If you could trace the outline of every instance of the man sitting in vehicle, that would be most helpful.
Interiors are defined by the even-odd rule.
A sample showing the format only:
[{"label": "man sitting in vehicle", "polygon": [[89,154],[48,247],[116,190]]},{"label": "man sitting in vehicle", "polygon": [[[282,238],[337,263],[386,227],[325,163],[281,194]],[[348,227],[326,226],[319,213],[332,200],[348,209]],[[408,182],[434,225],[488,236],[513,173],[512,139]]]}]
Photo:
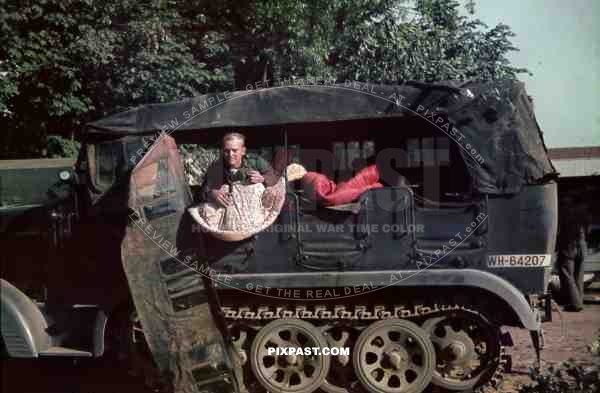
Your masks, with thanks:
[{"label": "man sitting in vehicle", "polygon": [[[267,172],[269,165],[266,161],[259,156],[251,155],[246,155],[245,136],[239,133],[232,132],[227,134],[223,138],[223,155],[222,160],[218,160],[210,166],[207,171],[201,191],[201,200],[206,201],[214,202],[224,207],[230,206],[232,202],[231,198],[231,185],[235,182],[241,182],[247,184],[253,184],[262,183],[266,180],[263,175]],[[229,185],[229,190],[225,187],[221,187],[225,184]]]},{"label": "man sitting in vehicle", "polygon": [[247,157],[243,134],[231,133],[224,136],[223,159],[212,165],[207,172],[202,188],[202,203],[198,206],[189,209],[191,215],[203,230],[222,240],[229,241],[241,241],[263,230],[274,222],[281,210],[285,199],[286,188],[283,175],[286,170],[289,181],[301,178],[306,171],[302,166],[295,164],[288,165],[293,154],[284,150],[280,150],[270,165],[260,157]]}]

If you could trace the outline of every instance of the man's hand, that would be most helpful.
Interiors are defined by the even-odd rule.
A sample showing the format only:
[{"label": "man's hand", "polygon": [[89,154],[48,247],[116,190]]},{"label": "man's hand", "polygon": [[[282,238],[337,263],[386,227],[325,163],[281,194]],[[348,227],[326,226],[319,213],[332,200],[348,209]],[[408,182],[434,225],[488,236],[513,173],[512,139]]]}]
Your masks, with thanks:
[{"label": "man's hand", "polygon": [[224,190],[219,189],[215,189],[210,191],[210,195],[213,200],[214,201],[224,207],[229,207],[232,203],[232,198],[231,194]]},{"label": "man's hand", "polygon": [[264,181],[264,177],[258,171],[254,170],[250,170],[247,174],[251,183],[255,184],[258,183],[263,183]]}]

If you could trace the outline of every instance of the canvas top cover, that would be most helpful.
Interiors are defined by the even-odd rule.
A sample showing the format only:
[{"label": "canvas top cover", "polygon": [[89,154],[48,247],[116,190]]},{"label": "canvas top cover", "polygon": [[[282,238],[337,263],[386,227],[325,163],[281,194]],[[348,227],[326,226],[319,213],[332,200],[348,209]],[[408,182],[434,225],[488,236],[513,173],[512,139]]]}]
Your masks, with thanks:
[{"label": "canvas top cover", "polygon": [[335,84],[303,84],[209,94],[173,103],[145,105],[89,123],[84,131],[87,139],[150,135],[162,130],[172,133],[175,138],[191,133],[208,136],[221,135],[224,129],[254,128],[264,130],[259,127],[294,125],[319,122],[335,122],[359,119],[380,119],[419,116],[445,133],[459,145],[461,154],[472,178],[474,189],[481,193],[496,194],[518,193],[523,185],[542,183],[557,176],[548,155],[542,134],[534,115],[533,104],[522,82],[511,80],[489,82],[447,82],[432,84],[411,82],[400,85],[384,85],[354,82]]}]

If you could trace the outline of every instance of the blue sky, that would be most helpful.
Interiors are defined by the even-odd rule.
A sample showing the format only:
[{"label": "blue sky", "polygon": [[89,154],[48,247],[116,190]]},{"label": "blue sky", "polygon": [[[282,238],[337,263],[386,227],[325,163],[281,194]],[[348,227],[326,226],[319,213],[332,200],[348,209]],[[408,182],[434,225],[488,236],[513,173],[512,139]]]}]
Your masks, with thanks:
[{"label": "blue sky", "polygon": [[541,127],[548,147],[587,146],[600,145],[600,0],[476,0],[476,17],[491,27],[501,22],[509,25],[516,35],[511,42],[521,51],[512,53],[509,58],[515,66],[526,67],[532,72],[533,76],[521,75],[520,79],[524,81],[529,94],[534,98],[536,116]]}]

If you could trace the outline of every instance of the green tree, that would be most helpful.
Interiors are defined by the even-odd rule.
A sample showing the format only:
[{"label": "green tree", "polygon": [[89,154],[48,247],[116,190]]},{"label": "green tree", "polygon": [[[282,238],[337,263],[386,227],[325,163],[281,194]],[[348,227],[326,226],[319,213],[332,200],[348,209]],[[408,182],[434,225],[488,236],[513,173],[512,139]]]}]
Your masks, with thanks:
[{"label": "green tree", "polygon": [[301,77],[308,75],[334,79],[341,81],[346,79],[395,83],[407,80],[428,81],[455,79],[459,80],[474,79],[483,80],[513,78],[526,70],[511,66],[506,55],[517,49],[509,42],[513,34],[508,26],[500,24],[490,29],[473,15],[475,11],[473,3],[467,3],[465,12],[461,12],[461,5],[455,0],[388,0],[276,1],[262,0],[239,3],[226,1],[218,3],[209,14],[217,18],[210,20],[218,31],[221,25],[234,71],[235,85],[239,88],[262,79]]},{"label": "green tree", "polygon": [[474,4],[467,2],[467,12],[462,12],[459,3],[453,0],[221,0],[163,0],[104,2],[89,0],[0,0],[0,36],[9,38],[0,48],[0,119],[4,133],[0,134],[0,157],[39,157],[50,134],[70,135],[87,121],[142,104],[165,102],[217,90],[236,90],[259,80],[311,76],[342,81],[346,79],[392,83],[413,80],[421,81],[514,78],[524,70],[513,67],[505,56],[515,49],[510,41],[513,34],[508,26],[501,24],[490,29],[474,17]]},{"label": "green tree", "polygon": [[[188,23],[183,23],[177,3],[166,1],[139,2],[129,1],[103,3],[90,0],[26,0],[0,3],[0,35],[11,39],[0,48],[0,111],[5,132],[1,137],[1,157],[23,157],[39,155],[46,142],[45,136],[51,133],[69,134],[85,121],[146,102],[163,102],[198,94],[211,88],[214,83],[231,78],[225,71],[217,68],[212,69],[194,55],[193,46],[197,39],[188,33]],[[207,48],[212,45],[210,40],[205,43]]]}]

